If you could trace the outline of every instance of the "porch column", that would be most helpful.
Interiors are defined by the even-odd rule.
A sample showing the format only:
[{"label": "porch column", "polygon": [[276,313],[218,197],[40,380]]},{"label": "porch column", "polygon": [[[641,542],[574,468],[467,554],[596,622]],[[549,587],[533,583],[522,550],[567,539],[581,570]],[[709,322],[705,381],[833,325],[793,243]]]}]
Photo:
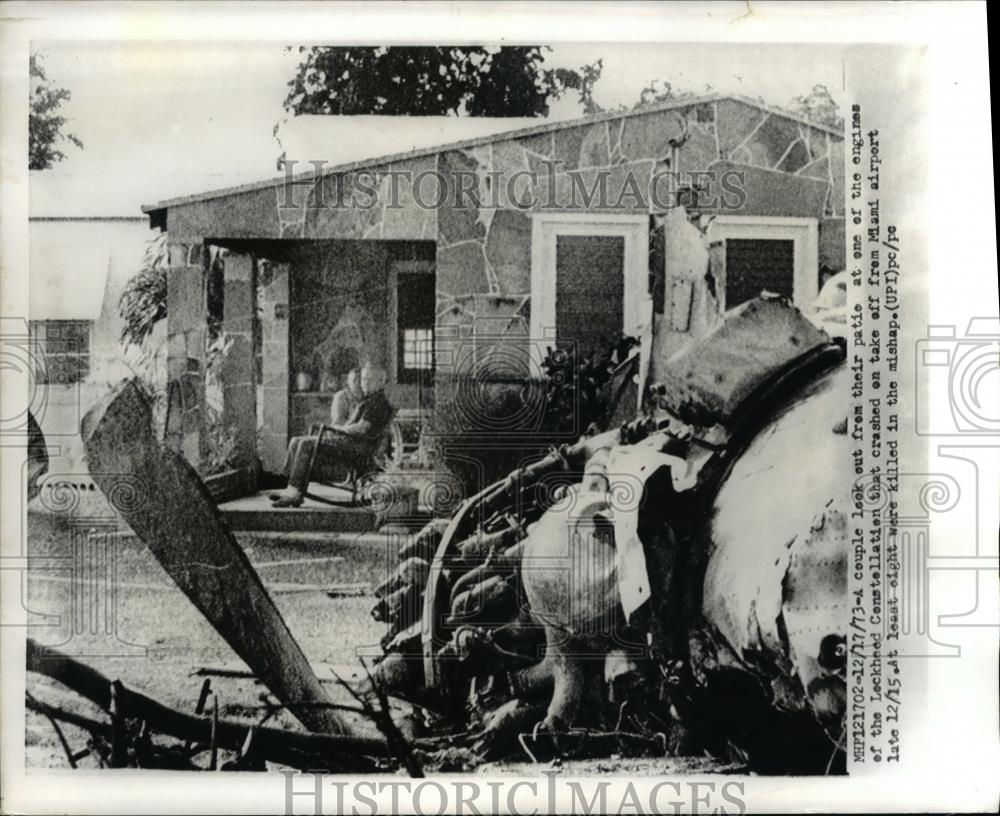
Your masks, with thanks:
[{"label": "porch column", "polygon": [[250,255],[231,253],[225,258],[224,277],[224,307],[223,330],[232,344],[226,356],[223,378],[223,422],[233,430],[235,439],[234,468],[255,472],[257,463],[256,436],[256,398],[254,382],[253,336],[254,300],[254,259]]},{"label": "porch column", "polygon": [[206,276],[208,253],[201,240],[185,238],[183,242],[173,240],[168,233],[167,318],[168,352],[167,373],[168,400],[166,434],[167,445],[181,453],[196,469],[200,464],[200,445],[205,413],[205,390]]},{"label": "porch column", "polygon": [[260,295],[262,347],[262,401],[261,412],[263,425],[260,436],[259,453],[263,470],[280,474],[284,465],[288,441],[289,391],[289,265],[261,260],[258,264],[258,283]]}]

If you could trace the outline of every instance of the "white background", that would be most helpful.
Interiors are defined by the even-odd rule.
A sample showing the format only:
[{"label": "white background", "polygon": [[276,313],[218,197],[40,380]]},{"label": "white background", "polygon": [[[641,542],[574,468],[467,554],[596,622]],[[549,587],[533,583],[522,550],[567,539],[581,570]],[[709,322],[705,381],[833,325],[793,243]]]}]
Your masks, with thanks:
[{"label": "white background", "polygon": [[[201,40],[209,52],[221,38],[302,43],[321,41],[552,43],[710,41],[717,43],[793,42],[862,43],[904,42],[927,45],[920,67],[927,79],[928,102],[894,93],[891,99],[919,123],[911,160],[927,170],[926,186],[912,202],[922,206],[923,222],[909,227],[924,230],[930,323],[964,326],[970,316],[997,314],[996,256],[986,18],[985,5],[949,3],[708,4],[439,4],[316,5],[291,3],[221,4],[3,4],[2,11],[2,217],[0,221],[0,303],[4,316],[27,316],[27,209],[26,134],[28,41],[52,39]],[[999,760],[996,627],[954,632],[963,648],[961,659],[931,661],[922,717],[907,730],[905,766],[861,779],[754,778],[747,781],[747,796],[753,810],[997,810]],[[5,626],[2,630],[3,809],[18,812],[281,812],[284,802],[284,778],[242,775],[237,779],[208,774],[158,776],[136,773],[41,772],[23,776],[23,630],[17,629],[20,572],[1,571]],[[20,553],[22,452],[5,447],[0,477],[4,556]],[[979,519],[981,540],[996,555],[996,455],[979,478],[993,481]],[[25,401],[24,380],[2,373],[3,417],[12,416]],[[926,398],[935,412],[947,413],[946,383],[932,379]],[[969,605],[940,591],[932,597],[932,617]],[[893,83],[886,69],[861,73],[868,92]],[[996,623],[998,594],[978,598]],[[995,389],[979,396],[993,403],[992,416],[997,416]],[[161,81],[170,86],[170,65],[164,65]],[[947,530],[934,546],[949,546]],[[967,530],[955,530],[956,547]],[[657,780],[631,780],[637,787]]]}]

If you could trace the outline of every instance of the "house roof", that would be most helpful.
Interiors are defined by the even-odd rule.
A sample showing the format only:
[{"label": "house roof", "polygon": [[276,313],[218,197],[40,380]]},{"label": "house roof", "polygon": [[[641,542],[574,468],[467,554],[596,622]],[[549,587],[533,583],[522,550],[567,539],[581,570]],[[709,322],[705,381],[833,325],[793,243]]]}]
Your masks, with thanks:
[{"label": "house roof", "polygon": [[[711,94],[700,96],[669,100],[628,110],[613,110],[578,118],[552,121],[548,120],[451,142],[433,144],[400,152],[381,155],[372,155],[326,167],[319,173],[312,171],[291,174],[290,179],[296,181],[337,174],[428,156],[447,151],[465,149],[507,140],[521,138],[608,120],[628,118],[727,99],[734,100],[809,126],[843,139],[843,131],[814,122],[804,117],[750,98],[732,94]],[[289,180],[289,176],[281,175],[257,182],[169,199],[154,204],[142,206],[142,211],[151,215],[170,207],[214,199],[276,186]],[[491,119],[490,122],[505,125],[538,121],[519,119]],[[464,118],[452,117],[413,117],[414,121],[431,119],[461,122]],[[368,120],[392,120],[397,123],[401,117],[355,117]]]},{"label": "house roof", "polygon": [[275,136],[286,160],[298,160],[299,171],[310,168],[309,160],[322,159],[328,166],[338,166],[381,156],[407,154],[448,144],[501,134],[538,125],[540,121],[537,117],[508,118],[494,117],[416,116],[401,117],[376,115],[342,116],[318,115],[303,115],[286,118],[276,127]]}]

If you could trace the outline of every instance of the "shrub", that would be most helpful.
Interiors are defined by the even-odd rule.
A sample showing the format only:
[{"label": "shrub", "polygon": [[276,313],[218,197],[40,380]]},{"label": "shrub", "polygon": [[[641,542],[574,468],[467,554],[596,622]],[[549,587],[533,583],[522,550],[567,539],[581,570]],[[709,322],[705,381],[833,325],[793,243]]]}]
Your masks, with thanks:
[{"label": "shrub", "polygon": [[574,354],[551,349],[542,365],[542,380],[496,382],[485,376],[453,377],[436,385],[436,405],[430,428],[432,443],[439,461],[461,481],[468,495],[504,477],[518,466],[543,455],[552,446],[576,441],[580,436],[606,429],[614,408],[611,384],[613,373],[637,343],[634,338],[622,337],[609,347],[579,361]]},{"label": "shrub", "polygon": [[168,260],[166,234],[161,233],[150,241],[144,253],[143,268],[128,281],[119,300],[119,311],[124,321],[121,337],[123,345],[142,346],[145,339],[149,337],[157,323],[167,316],[167,278]]}]

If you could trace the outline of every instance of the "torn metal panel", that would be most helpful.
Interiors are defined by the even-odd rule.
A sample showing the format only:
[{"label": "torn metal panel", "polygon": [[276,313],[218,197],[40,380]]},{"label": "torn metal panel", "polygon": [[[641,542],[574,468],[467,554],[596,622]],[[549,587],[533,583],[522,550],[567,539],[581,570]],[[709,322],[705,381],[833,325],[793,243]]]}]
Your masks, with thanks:
[{"label": "torn metal panel", "polygon": [[615,547],[613,529],[606,516],[609,510],[608,494],[603,491],[585,491],[573,486],[559,504],[547,511],[529,531],[525,544],[522,572],[524,587],[533,615],[539,620],[570,634],[607,632],[602,627],[618,605]]},{"label": "torn metal panel", "polygon": [[648,445],[638,444],[630,446],[617,446],[611,450],[608,465],[612,491],[617,493],[619,499],[613,502],[612,516],[615,526],[616,568],[620,598],[626,620],[649,599],[653,590],[648,574],[644,547],[638,533],[640,510],[644,501],[653,501],[653,497],[644,497],[647,482],[659,471],[664,468],[683,473],[687,471],[687,462]]},{"label": "torn metal panel", "polygon": [[[733,465],[714,502],[714,514],[709,537],[712,549],[704,581],[704,616],[739,654],[751,655],[763,649],[778,656],[788,654],[779,619],[783,610],[783,588],[793,551],[800,553],[805,545],[795,544],[834,497],[848,494],[844,468],[833,467],[832,463],[849,461],[848,437],[835,433],[835,426],[843,419],[848,370],[841,365],[820,378],[757,434],[744,454]],[[816,613],[828,620],[839,620],[840,607],[833,607],[834,595],[825,594]]]},{"label": "torn metal panel", "polygon": [[724,323],[702,342],[673,357],[660,368],[660,382],[664,389],[664,407],[686,422],[702,426],[731,424],[754,391],[794,362],[830,343],[830,337],[807,320],[801,312],[782,298],[757,298],[727,314]]},{"label": "torn metal panel", "polygon": [[849,619],[847,502],[846,497],[839,497],[830,502],[813,520],[806,531],[794,541],[789,549],[789,565],[783,581],[781,611],[787,638],[788,655],[805,689],[810,690],[814,680],[835,670],[834,662],[821,659],[825,639],[843,637]]},{"label": "torn metal panel", "polygon": [[718,324],[721,318],[719,298],[711,291],[708,281],[710,266],[709,244],[706,236],[699,228],[690,222],[686,210],[681,206],[669,209],[663,216],[663,238],[666,250],[664,254],[664,314],[655,316],[650,359],[649,376],[653,382],[661,380],[663,366],[671,356],[708,335]]}]

